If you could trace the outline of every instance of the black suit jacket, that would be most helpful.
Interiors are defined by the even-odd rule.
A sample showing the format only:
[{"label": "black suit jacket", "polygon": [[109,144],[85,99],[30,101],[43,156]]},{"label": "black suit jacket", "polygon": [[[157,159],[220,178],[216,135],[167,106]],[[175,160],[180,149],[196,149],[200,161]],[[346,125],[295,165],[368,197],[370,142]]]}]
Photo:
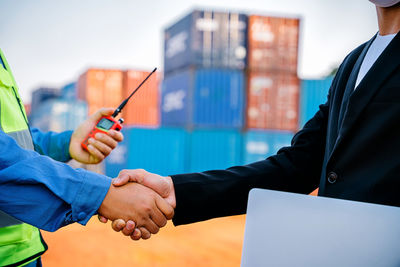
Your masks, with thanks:
[{"label": "black suit jacket", "polygon": [[398,33],[374,64],[355,90],[348,99],[348,105],[342,105],[343,99],[347,86],[354,86],[357,71],[352,73],[353,69],[357,70],[369,46],[374,38],[354,50],[344,59],[332,83],[326,103],[320,106],[319,110],[293,138],[291,146],[283,148],[276,155],[264,160],[244,166],[233,167],[226,170],[209,171],[201,173],[185,174],[172,176],[175,187],[177,206],[174,219],[176,225],[194,222],[222,216],[241,214],[246,212],[248,193],[251,188],[262,188],[308,194],[318,187],[321,196],[400,206],[400,34]]}]

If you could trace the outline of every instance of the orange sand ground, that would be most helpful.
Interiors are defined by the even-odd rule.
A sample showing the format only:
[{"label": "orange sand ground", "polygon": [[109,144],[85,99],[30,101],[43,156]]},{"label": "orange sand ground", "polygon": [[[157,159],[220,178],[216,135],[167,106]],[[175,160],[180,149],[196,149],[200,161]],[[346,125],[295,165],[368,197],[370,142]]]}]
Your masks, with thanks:
[{"label": "orange sand ground", "polygon": [[201,266],[211,267],[216,266],[239,266],[240,262],[245,222],[245,216],[234,216],[183,226],[175,227],[169,222],[167,226],[149,240],[133,241],[119,233],[112,231],[109,223],[105,225],[97,221],[96,217],[92,218],[86,227],[76,224],[68,226],[54,233],[42,231],[44,238],[50,247],[42,259],[45,267],[84,266],[133,266],[137,267],[148,266],[188,266],[192,267]]}]

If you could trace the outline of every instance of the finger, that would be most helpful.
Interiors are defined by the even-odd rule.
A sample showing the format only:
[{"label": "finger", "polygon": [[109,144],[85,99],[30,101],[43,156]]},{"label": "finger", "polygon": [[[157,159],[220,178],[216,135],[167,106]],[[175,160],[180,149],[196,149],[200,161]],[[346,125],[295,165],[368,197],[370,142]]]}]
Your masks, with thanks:
[{"label": "finger", "polygon": [[126,225],[125,221],[121,219],[116,219],[118,220],[113,221],[111,227],[112,225],[112,229],[117,232],[120,232]]},{"label": "finger", "polygon": [[136,241],[140,239],[141,237],[141,231],[137,228],[135,228],[135,229],[132,235],[131,234],[131,239]]},{"label": "finger", "polygon": [[101,161],[105,158],[103,154],[92,145],[90,143],[87,147],[90,155]]},{"label": "finger", "polygon": [[103,223],[107,223],[108,219],[100,215],[98,215],[98,220]]},{"label": "finger", "polygon": [[119,131],[114,130],[110,130],[108,133],[108,135],[112,137],[115,141],[119,142],[123,141],[124,138],[122,133]]},{"label": "finger", "polygon": [[123,228],[122,232],[125,236],[129,236],[132,235],[135,229],[136,223],[130,220],[125,224],[127,225]]},{"label": "finger", "polygon": [[91,120],[95,123],[97,123],[98,119],[99,121],[101,117],[106,116],[110,116],[114,111],[114,109],[112,108],[102,108],[98,110],[91,116],[90,115],[90,120]]},{"label": "finger", "polygon": [[117,178],[115,178],[112,180],[112,184],[117,187],[120,186],[127,184],[129,181],[130,183],[130,178],[128,174],[127,175],[126,170],[122,170],[119,174]]},{"label": "finger", "polygon": [[112,137],[107,134],[99,133],[98,132],[95,136],[95,139],[100,142],[104,144],[110,148],[111,148],[111,150],[115,148],[118,144],[118,142],[112,138]]},{"label": "finger", "polygon": [[159,228],[156,223],[155,223],[151,217],[151,216],[150,214],[150,218],[146,220],[146,221],[143,225],[150,233],[155,234],[159,232]]},{"label": "finger", "polygon": [[104,156],[106,156],[110,154],[112,150],[112,148],[111,148],[105,144],[95,139],[91,138],[89,138],[88,143],[94,147]]},{"label": "finger", "polygon": [[113,180],[113,185],[116,186],[120,186],[125,184],[129,182],[134,182],[141,183],[144,179],[145,176],[147,172],[144,170],[139,169],[135,170],[122,170],[119,174],[117,178]]},{"label": "finger", "polygon": [[144,227],[139,227],[139,229],[141,233],[141,238],[145,240],[150,238],[151,237],[151,233]]},{"label": "finger", "polygon": [[167,220],[163,213],[160,210],[156,209],[152,212],[151,217],[153,221],[159,228],[163,227],[167,224]]},{"label": "finger", "polygon": [[173,218],[174,214],[174,210],[171,205],[168,204],[164,199],[159,196],[156,196],[155,201],[156,201],[156,205],[161,212],[165,215],[166,219],[170,220],[171,219]]}]

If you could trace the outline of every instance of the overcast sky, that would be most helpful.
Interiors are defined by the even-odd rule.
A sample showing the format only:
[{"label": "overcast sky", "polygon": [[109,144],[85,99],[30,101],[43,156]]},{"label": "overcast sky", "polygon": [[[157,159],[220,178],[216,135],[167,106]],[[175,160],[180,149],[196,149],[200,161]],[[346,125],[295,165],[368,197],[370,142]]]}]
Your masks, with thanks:
[{"label": "overcast sky", "polygon": [[377,22],[374,5],[367,0],[197,0],[171,0],[167,1],[155,0],[140,1],[130,0],[70,0],[66,1],[44,0],[0,0],[0,6],[2,21],[0,27],[0,46],[8,59],[20,88],[23,100],[29,103],[31,91],[40,85],[57,87],[74,80],[88,67],[108,67],[143,69],[162,68],[163,29],[171,24],[195,7],[211,9],[241,11],[255,14],[300,16],[302,20],[300,41],[299,76],[303,78],[316,78],[325,75],[334,66],[341,62],[345,55],[358,45],[368,40],[377,30]]}]

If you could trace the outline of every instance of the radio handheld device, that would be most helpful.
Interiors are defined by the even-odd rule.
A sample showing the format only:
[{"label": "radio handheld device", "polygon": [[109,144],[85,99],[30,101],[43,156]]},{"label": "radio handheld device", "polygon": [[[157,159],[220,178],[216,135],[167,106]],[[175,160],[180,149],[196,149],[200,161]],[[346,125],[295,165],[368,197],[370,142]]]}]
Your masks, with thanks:
[{"label": "radio handheld device", "polygon": [[96,125],[91,131],[81,144],[81,145],[85,150],[89,151],[88,148],[89,143],[88,142],[89,138],[94,138],[97,133],[106,133],[111,130],[121,131],[122,127],[122,123],[124,122],[123,118],[121,118],[117,120],[115,119],[118,114],[119,114],[130,99],[147,80],[157,69],[158,68],[154,68],[154,69],[139,85],[130,95],[130,96],[123,101],[114,112],[111,116],[104,116],[100,118]]}]

